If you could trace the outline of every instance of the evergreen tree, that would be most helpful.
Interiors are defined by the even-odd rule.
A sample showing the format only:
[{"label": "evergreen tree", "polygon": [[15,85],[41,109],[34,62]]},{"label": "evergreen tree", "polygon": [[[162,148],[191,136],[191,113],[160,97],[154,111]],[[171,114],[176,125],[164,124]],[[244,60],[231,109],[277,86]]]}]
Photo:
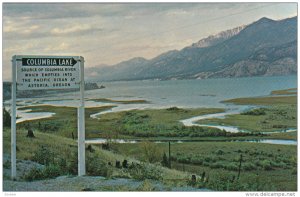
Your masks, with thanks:
[{"label": "evergreen tree", "polygon": [[4,108],[3,109],[3,126],[6,127],[10,127],[11,125],[11,117],[9,112]]},{"label": "evergreen tree", "polygon": [[164,153],[163,157],[162,162],[161,162],[164,167],[169,167],[169,163],[166,153]]}]

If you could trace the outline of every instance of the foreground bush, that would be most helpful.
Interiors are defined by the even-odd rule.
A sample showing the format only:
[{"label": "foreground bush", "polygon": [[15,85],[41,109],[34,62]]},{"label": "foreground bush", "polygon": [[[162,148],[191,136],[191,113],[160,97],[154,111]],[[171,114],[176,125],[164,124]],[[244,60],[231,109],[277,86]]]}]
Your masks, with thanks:
[{"label": "foreground bush", "polygon": [[29,171],[23,178],[27,181],[32,181],[36,180],[49,179],[57,177],[62,175],[62,172],[59,166],[57,165],[51,164],[42,169],[38,169],[34,168]]},{"label": "foreground bush", "polygon": [[128,170],[128,171],[132,178],[139,180],[144,180],[148,179],[157,180],[161,180],[162,178],[162,171],[160,168],[160,167],[152,165],[148,165],[144,163],[140,163],[142,164],[135,164],[131,166]]},{"label": "foreground bush", "polygon": [[37,162],[44,165],[49,165],[49,164],[54,162],[54,154],[49,147],[45,146],[42,145],[34,154],[33,159],[33,161]]},{"label": "foreground bush", "polygon": [[95,154],[87,154],[86,157],[87,157],[86,162],[86,167],[87,175],[94,176],[98,176],[111,177],[113,172],[113,169],[104,162],[100,157]]}]

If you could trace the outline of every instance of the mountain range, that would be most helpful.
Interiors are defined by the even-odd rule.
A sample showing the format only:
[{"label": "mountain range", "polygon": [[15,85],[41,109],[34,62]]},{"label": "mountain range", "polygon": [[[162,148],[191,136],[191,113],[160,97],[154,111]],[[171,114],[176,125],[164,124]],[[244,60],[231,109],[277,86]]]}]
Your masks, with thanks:
[{"label": "mountain range", "polygon": [[263,18],[248,25],[242,26],[216,34],[200,40],[180,50],[175,50],[169,51],[149,60],[141,57],[137,57],[114,65],[106,66],[97,66],[86,69],[86,76],[88,80],[107,81],[157,79],[163,80],[174,79],[198,79],[213,78],[236,77],[263,76],[288,75],[297,73],[297,17],[294,17],[276,21],[268,18]]}]

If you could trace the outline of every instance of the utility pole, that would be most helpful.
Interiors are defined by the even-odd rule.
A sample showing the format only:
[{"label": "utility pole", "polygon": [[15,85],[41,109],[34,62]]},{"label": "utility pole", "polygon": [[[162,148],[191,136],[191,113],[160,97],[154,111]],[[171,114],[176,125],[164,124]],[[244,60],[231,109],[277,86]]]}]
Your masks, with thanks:
[{"label": "utility pole", "polygon": [[239,160],[240,164],[239,162],[239,167],[237,179],[239,179],[241,168],[241,166],[243,158],[242,153],[240,156],[240,162]]},{"label": "utility pole", "polygon": [[171,144],[169,140],[169,167],[171,170]]}]

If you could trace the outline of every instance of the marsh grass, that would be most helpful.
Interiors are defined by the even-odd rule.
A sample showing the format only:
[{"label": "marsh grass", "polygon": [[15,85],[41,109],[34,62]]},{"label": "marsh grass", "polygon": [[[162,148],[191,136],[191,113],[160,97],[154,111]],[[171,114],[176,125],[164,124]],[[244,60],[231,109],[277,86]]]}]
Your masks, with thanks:
[{"label": "marsh grass", "polygon": [[[107,106],[103,107],[86,108],[85,112],[86,138],[102,137],[106,138],[133,137],[183,137],[185,136],[196,137],[195,134],[200,135],[214,136],[219,135],[225,135],[217,129],[209,128],[196,128],[185,127],[178,121],[183,119],[195,116],[213,113],[223,112],[223,109],[214,108],[188,109],[172,108],[156,110],[152,109],[144,110],[135,110],[104,114],[98,119],[91,118],[90,115],[110,109],[115,106]],[[30,109],[34,112],[52,112],[56,114],[52,117],[39,120],[34,120],[28,121],[18,124],[18,128],[29,128],[47,133],[55,133],[62,136],[70,138],[74,137],[77,138],[77,109],[72,107],[62,107],[46,105],[47,106],[34,106],[19,108],[23,110]],[[197,130],[206,131],[208,132],[200,132]]]},{"label": "marsh grass", "polygon": [[271,95],[297,95],[297,88],[289,88],[291,89],[277,90],[273,91],[272,90]]},{"label": "marsh grass", "polygon": [[297,97],[295,96],[278,96],[276,97],[272,96],[268,96],[266,97],[248,98],[239,98],[222,101],[225,103],[231,103],[241,105],[248,105],[246,104],[253,105],[264,105],[283,104],[287,104],[296,103],[297,101]]},{"label": "marsh grass", "polygon": [[[226,103],[231,103],[243,105],[264,105],[259,108],[255,109],[249,110],[240,114],[231,115],[227,115],[224,119],[210,119],[198,121],[205,124],[220,124],[232,126],[236,126],[242,129],[254,132],[266,132],[279,131],[286,130],[292,128],[297,128],[297,95],[296,89],[292,89],[272,91],[272,96],[259,97],[247,98],[240,98],[223,101]],[[282,134],[272,134],[273,137],[277,137],[281,138],[288,137],[288,139],[296,139],[296,135]],[[284,96],[289,95],[291,96]]]}]

